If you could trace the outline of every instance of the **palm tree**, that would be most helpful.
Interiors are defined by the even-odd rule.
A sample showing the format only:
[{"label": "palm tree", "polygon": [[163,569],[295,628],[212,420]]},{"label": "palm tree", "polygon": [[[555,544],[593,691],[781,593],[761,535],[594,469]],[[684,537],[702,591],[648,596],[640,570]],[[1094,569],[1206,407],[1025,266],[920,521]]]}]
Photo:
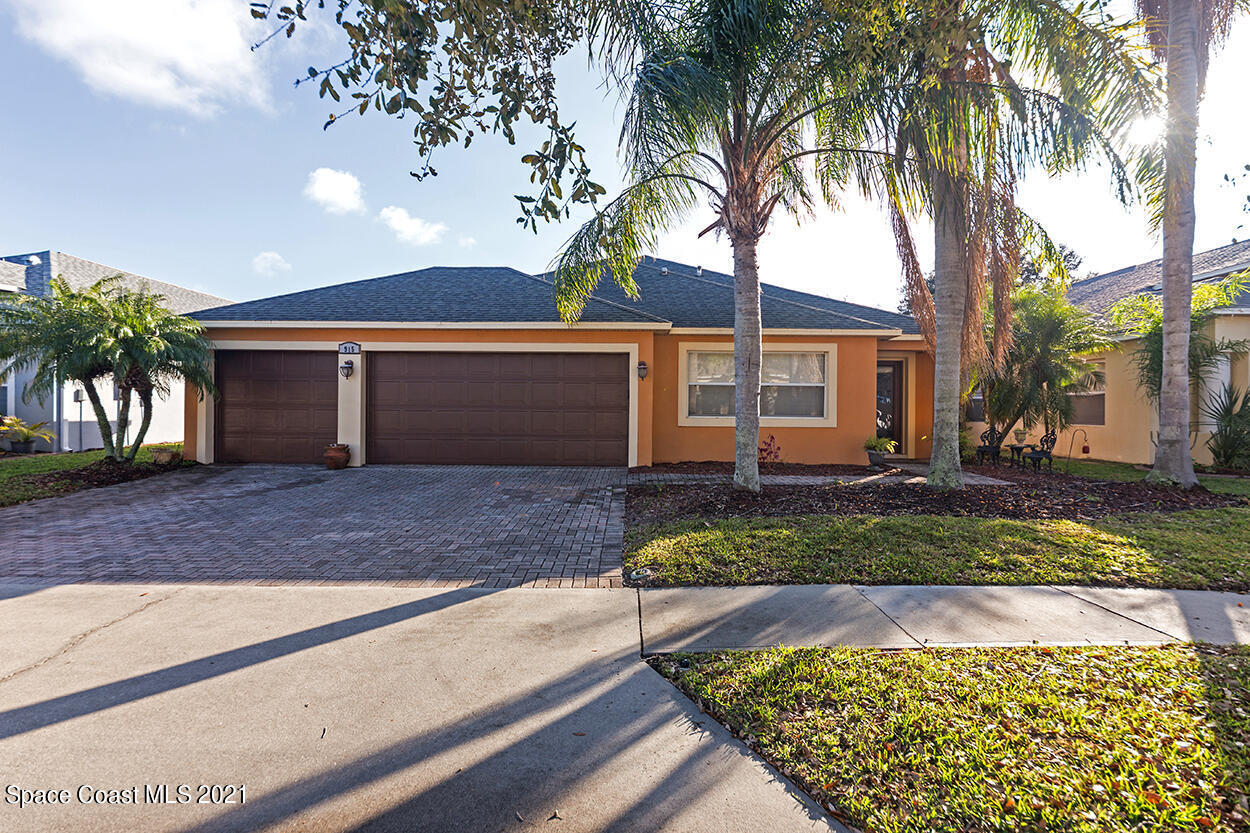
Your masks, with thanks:
[{"label": "palm tree", "polygon": [[[142,289],[124,289],[119,286],[120,275],[99,281],[84,290],[74,290],[60,277],[50,281],[51,294],[40,298],[22,296],[0,306],[0,361],[11,362],[11,367],[32,366],[36,369],[22,396],[27,400],[58,394],[65,380],[81,384],[96,416],[106,456],[118,462],[133,462],[150,424],[155,395],[168,393],[171,381],[182,380],[198,386],[201,392],[213,393],[209,342],[204,338],[202,325],[192,319],[171,313],[161,305],[163,299]],[[116,426],[111,425],[96,388],[97,382],[112,377],[121,395]],[[128,451],[125,443],[132,399],[137,394],[143,412],[140,428]]]},{"label": "palm tree", "polygon": [[106,454],[111,457],[115,456],[110,423],[96,388],[97,382],[110,376],[113,370],[112,355],[107,344],[112,301],[109,295],[116,278],[104,279],[82,290],[73,290],[61,277],[50,281],[50,294],[40,297],[22,295],[0,304],[0,364],[9,363],[8,369],[0,373],[0,381],[19,367],[34,367],[34,372],[22,395],[25,402],[36,398],[42,403],[47,396],[59,395],[65,381],[75,382],[83,388],[97,420]]},{"label": "palm tree", "polygon": [[1154,465],[1148,480],[1173,483],[1187,490],[1197,485],[1189,443],[1190,427],[1190,375],[1188,371],[1195,221],[1194,196],[1198,110],[1212,48],[1224,42],[1236,12],[1245,4],[1234,0],[1137,0],[1138,9],[1147,19],[1149,40],[1159,58],[1167,64],[1167,123],[1163,145],[1164,179],[1162,214],[1163,246],[1162,275],[1163,311],[1162,334],[1162,374],[1159,401],[1159,433]]},{"label": "palm tree", "polygon": [[1034,286],[1023,286],[1012,299],[1014,315],[1012,344],[1001,369],[985,371],[979,381],[983,391],[987,421],[1001,426],[1005,435],[1020,421],[1026,430],[1041,422],[1046,431],[1064,429],[1070,422],[1073,410],[1069,394],[1091,390],[1101,379],[1096,364],[1089,360],[1089,354],[1113,348],[1114,344],[1106,330],[1090,314],[1066,300],[1062,293],[1049,292]]},{"label": "palm tree", "polygon": [[133,461],[151,423],[155,394],[167,395],[172,381],[181,381],[197,387],[201,396],[215,392],[211,368],[211,347],[204,335],[203,325],[191,318],[173,313],[163,306],[163,297],[140,289],[120,291],[113,296],[110,346],[113,358],[113,370],[121,395],[117,428],[116,459],[122,459],[121,449],[128,425],[132,393],[138,397],[142,413],[140,427],[125,457],[125,461]]},{"label": "palm tree", "polygon": [[[1153,105],[1152,74],[1131,48],[1130,32],[1079,6],[1073,9],[1056,0],[1013,0],[1009,2],[967,2],[936,7],[933,29],[947,34],[945,48],[924,57],[931,84],[913,87],[881,117],[897,158],[911,160],[919,181],[907,183],[902,166],[885,178],[910,304],[935,353],[933,447],[927,484],[938,489],[962,488],[958,439],[960,401],[971,369],[1002,365],[1010,345],[1010,298],[1020,271],[1022,247],[1030,247],[1061,273],[1066,272],[1062,252],[1047,239],[1043,230],[1016,206],[1016,175],[1039,163],[1054,172],[1080,167],[1097,154],[1108,161],[1114,185],[1122,201],[1130,195],[1128,171],[1110,141]],[[923,281],[906,216],[924,207],[934,220],[935,278],[932,294]],[[994,299],[994,342],[988,352],[979,331],[986,299]],[[1029,78],[1032,86],[1021,85],[1016,76]]]},{"label": "palm tree", "polygon": [[[706,195],[716,219],[700,234],[716,231],[729,237],[734,259],[735,487],[759,492],[758,457],[760,380],[762,352],[757,246],[778,206],[798,212],[812,205],[804,161],[820,155],[830,160],[820,172],[837,179],[847,158],[870,153],[857,129],[854,80],[881,77],[872,61],[893,54],[866,23],[831,18],[822,3],[779,0],[711,0],[620,8],[591,24],[611,79],[626,93],[627,107],[620,141],[631,184],[575,233],[557,258],[555,281],[560,315],[574,321],[604,272],[631,295],[637,294],[631,272],[661,231],[680,220]],[[817,113],[843,127],[827,144],[809,142]],[[902,38],[901,30],[886,28],[882,37]]]}]

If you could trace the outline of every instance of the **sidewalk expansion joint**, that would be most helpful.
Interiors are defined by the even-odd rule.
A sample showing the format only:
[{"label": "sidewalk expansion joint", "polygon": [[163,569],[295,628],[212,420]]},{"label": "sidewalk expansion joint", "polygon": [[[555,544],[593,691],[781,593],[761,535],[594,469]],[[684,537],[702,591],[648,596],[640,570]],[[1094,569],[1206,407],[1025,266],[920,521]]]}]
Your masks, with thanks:
[{"label": "sidewalk expansion joint", "polygon": [[901,631],[906,637],[916,643],[917,646],[923,648],[928,646],[923,642],[919,640],[912,634],[897,620],[872,600],[864,591],[862,586],[856,585],[851,585],[857,593],[858,593]]},{"label": "sidewalk expansion joint", "polygon": [[1062,586],[1048,585],[1052,589],[1059,591],[1079,601],[1093,606],[1140,626],[1156,632],[1172,640],[1183,642],[1189,641],[1170,633],[1134,618],[1118,610],[1109,607],[1091,599],[1085,598],[1074,593]]}]

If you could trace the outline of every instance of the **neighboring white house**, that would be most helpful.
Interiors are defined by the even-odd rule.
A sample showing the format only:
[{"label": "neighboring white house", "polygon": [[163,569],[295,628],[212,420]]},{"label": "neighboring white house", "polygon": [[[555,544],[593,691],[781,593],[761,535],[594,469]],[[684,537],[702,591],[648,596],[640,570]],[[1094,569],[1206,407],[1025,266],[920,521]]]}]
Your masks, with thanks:
[{"label": "neighboring white house", "polygon": [[[146,286],[149,291],[162,296],[170,311],[183,314],[226,304],[228,300],[172,284],[146,278],[115,268],[56,251],[0,256],[0,299],[13,292],[41,297],[49,291],[49,282],[54,277],[62,277],[74,289],[84,288],[103,278],[120,275],[122,285],[133,287]],[[25,402],[22,395],[31,374],[19,368],[0,388],[0,414],[14,414],[29,423],[46,422],[55,436],[52,443],[40,442],[39,449],[46,451],[84,450],[103,446],[99,428],[90,404],[77,384],[66,384],[60,394],[40,402],[36,399]],[[183,432],[184,385],[174,384],[168,396],[157,401],[145,442],[181,441]],[[114,386],[110,380],[98,384],[100,397],[115,428],[118,405]],[[133,401],[131,411],[132,425],[137,427],[140,414],[138,403]]]}]

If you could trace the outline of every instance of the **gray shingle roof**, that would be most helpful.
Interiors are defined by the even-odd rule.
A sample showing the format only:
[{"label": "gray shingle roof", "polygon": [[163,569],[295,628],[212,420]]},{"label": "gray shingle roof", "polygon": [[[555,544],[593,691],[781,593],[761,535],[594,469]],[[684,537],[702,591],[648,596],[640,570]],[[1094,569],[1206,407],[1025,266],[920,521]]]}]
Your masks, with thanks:
[{"label": "gray shingle roof", "polygon": [[[914,318],[910,316],[839,300],[820,295],[798,291],[762,282],[761,287],[762,296],[821,309],[848,318],[859,319],[870,323],[873,328],[899,329],[908,334],[919,334],[919,327]],[[681,274],[696,275],[696,268],[666,260],[648,258],[648,262],[661,267],[668,266],[671,274]],[[734,279],[731,275],[704,269],[701,277],[732,288]]]},{"label": "gray shingle roof", "polygon": [[[202,311],[195,316],[205,321],[482,322],[559,322],[550,275],[529,275],[507,267],[433,267],[427,269],[324,287]],[[590,323],[656,323],[684,327],[732,328],[734,322],[732,277],[669,261],[648,258],[634,271],[641,297],[632,299],[606,278],[588,302],[581,320]],[[873,330],[891,329],[917,333],[915,322],[905,316],[765,284],[762,293],[763,326],[772,329]]]},{"label": "gray shingle roof", "polygon": [[[733,277],[728,274],[705,270],[672,261],[648,257],[635,269],[634,278],[639,290],[638,300],[631,299],[606,276],[600,283],[594,294],[631,308],[645,311],[671,322],[674,327],[709,328],[732,328],[734,322]],[[914,320],[894,313],[766,284],[761,284],[761,310],[763,326],[767,329],[799,329],[866,330],[899,329],[906,333],[919,332]]]},{"label": "gray shingle roof", "polygon": [[56,251],[45,251],[15,255],[0,256],[0,261],[21,266],[25,270],[25,292],[40,298],[48,291],[49,281],[54,277],[63,277],[72,289],[82,289],[104,278],[121,275],[121,284],[129,288],[146,287],[151,293],[163,296],[166,305],[173,313],[184,314],[229,302],[226,299],[173,284],[144,277],[112,267]]},{"label": "gray shingle roof", "polygon": [[[1069,287],[1068,296],[1072,302],[1099,316],[1105,315],[1116,301],[1143,293],[1160,291],[1162,277],[1161,258],[1075,282]],[[1250,267],[1250,241],[1244,241],[1194,254],[1193,269],[1195,282],[1217,278]]]},{"label": "gray shingle roof", "polygon": [[0,291],[20,291],[26,289],[25,268],[21,265],[0,260]]},{"label": "gray shingle roof", "polygon": [[[549,281],[506,267],[432,267],[426,269],[313,289],[201,311],[194,317],[207,321],[447,322],[483,323],[490,322],[558,322],[553,287]],[[660,319],[640,311],[623,308],[597,298],[588,304],[582,320],[588,322],[662,323]]]}]

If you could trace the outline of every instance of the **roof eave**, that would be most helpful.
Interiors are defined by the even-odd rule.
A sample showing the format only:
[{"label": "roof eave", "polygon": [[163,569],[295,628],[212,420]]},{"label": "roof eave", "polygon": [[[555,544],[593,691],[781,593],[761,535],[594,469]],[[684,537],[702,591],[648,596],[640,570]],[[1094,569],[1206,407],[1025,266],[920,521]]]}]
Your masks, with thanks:
[{"label": "roof eave", "polygon": [[258,328],[267,329],[290,328],[410,329],[451,330],[484,329],[489,330],[668,330],[672,326],[666,322],[579,322],[571,324],[547,321],[535,322],[437,322],[381,321],[295,320],[234,320],[196,319],[207,328]]},{"label": "roof eave", "polygon": [[[783,336],[787,335],[802,336],[852,336],[895,337],[904,335],[901,329],[812,328],[773,328],[763,327],[762,331],[764,335]],[[733,327],[679,327],[673,326],[669,332],[674,335],[733,335]]]}]

